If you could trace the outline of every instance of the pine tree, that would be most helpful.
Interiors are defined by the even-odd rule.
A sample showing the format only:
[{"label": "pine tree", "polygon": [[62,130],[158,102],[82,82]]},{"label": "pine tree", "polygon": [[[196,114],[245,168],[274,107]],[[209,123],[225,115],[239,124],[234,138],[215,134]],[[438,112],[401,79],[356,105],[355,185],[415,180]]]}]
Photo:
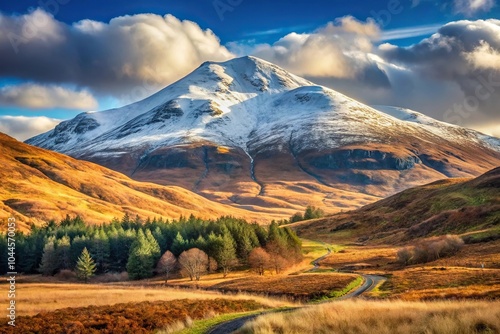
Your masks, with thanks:
[{"label": "pine tree", "polygon": [[71,261],[70,250],[71,246],[70,243],[70,238],[66,235],[56,241],[56,256],[58,260],[58,265],[59,269],[70,269],[71,267]]},{"label": "pine tree", "polygon": [[95,273],[96,269],[96,266],[91,256],[86,247],[85,247],[82,252],[82,253],[77,262],[76,267],[76,271],[78,278],[84,280],[86,284],[88,280],[88,279],[92,277]]},{"label": "pine tree", "polygon": [[148,243],[149,243],[154,264],[155,263],[157,263],[161,256],[162,255],[160,247],[158,242],[149,229],[146,229],[145,234]]},{"label": "pine tree", "polygon": [[104,230],[102,228],[95,232],[93,236],[91,245],[90,252],[95,260],[96,265],[98,272],[104,272],[108,269],[109,265],[110,251],[110,246],[109,239]]},{"label": "pine tree", "polygon": [[229,231],[226,229],[222,237],[222,243],[219,248],[216,252],[215,258],[219,267],[223,269],[223,277],[226,278],[231,269],[237,264],[236,250],[235,246],[235,242]]},{"label": "pine tree", "polygon": [[172,253],[177,257],[185,250],[187,249],[187,243],[182,236],[180,232],[178,232],[172,244],[171,249]]},{"label": "pine tree", "polygon": [[39,270],[44,276],[52,276],[58,268],[58,261],[54,245],[54,238],[49,238],[46,243],[44,247],[43,252],[41,263]]},{"label": "pine tree", "polygon": [[137,234],[137,238],[132,245],[129,256],[127,264],[127,271],[131,279],[139,279],[151,277],[153,273],[154,258],[151,245],[148,241],[143,231],[140,229]]}]

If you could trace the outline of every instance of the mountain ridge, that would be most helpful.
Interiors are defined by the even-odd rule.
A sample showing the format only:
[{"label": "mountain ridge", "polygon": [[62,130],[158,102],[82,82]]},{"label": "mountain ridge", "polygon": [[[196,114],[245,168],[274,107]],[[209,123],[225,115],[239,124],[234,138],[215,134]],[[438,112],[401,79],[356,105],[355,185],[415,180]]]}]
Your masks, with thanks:
[{"label": "mountain ridge", "polygon": [[212,200],[240,207],[301,209],[309,204],[325,207],[332,212],[361,206],[406,188],[446,177],[472,177],[500,165],[500,140],[475,131],[440,122],[418,113],[400,108],[372,108],[328,88],[320,86],[285,71],[277,66],[254,57],[243,57],[220,63],[207,62],[187,76],[146,99],[125,107],[107,111],[81,114],[72,120],[61,123],[54,130],[28,140],[30,144],[58,151],[78,158],[95,162],[121,172],[135,179],[166,185],[177,185],[198,193]]}]

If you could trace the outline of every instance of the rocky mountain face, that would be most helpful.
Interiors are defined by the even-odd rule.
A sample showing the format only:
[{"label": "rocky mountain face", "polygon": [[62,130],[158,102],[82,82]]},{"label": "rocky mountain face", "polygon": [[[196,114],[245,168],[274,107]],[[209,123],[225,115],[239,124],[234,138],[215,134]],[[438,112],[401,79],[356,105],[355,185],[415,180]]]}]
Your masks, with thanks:
[{"label": "rocky mountain face", "polygon": [[410,187],[449,177],[473,177],[500,165],[500,140],[471,130],[437,121],[414,111],[391,107],[370,107],[328,88],[316,85],[269,63],[253,57],[244,57],[221,63],[206,62],[186,77],[142,101],[118,109],[81,114],[46,133],[30,139],[27,143],[91,161],[124,173],[134,179],[166,185],[177,185],[196,192],[210,199],[249,210],[263,212],[279,210],[288,214],[311,204],[335,211],[357,207]]}]

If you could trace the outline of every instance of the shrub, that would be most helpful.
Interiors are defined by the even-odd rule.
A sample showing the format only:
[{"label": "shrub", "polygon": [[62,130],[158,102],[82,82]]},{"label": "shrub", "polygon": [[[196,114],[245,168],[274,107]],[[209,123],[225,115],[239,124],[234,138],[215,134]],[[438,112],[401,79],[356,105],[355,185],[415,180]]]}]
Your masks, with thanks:
[{"label": "shrub", "polygon": [[460,237],[455,235],[447,235],[445,236],[434,237],[418,241],[415,245],[400,249],[397,253],[397,260],[400,264],[405,265],[425,263],[434,261],[440,258],[454,255],[460,250],[464,243]]}]

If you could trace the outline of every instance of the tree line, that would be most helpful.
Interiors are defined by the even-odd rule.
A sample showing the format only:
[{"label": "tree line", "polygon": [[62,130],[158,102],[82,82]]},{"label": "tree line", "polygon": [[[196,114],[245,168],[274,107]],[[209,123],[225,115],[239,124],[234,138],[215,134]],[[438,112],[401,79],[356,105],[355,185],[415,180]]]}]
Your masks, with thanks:
[{"label": "tree line", "polygon": [[[279,228],[277,223],[273,222],[267,227],[231,217],[221,217],[215,220],[205,220],[192,216],[175,220],[166,220],[162,218],[143,221],[138,217],[132,218],[126,214],[121,220],[115,219],[108,223],[98,226],[88,226],[81,217],[67,217],[58,223],[51,221],[41,227],[31,226],[30,233],[21,233],[16,236],[16,257],[17,271],[28,274],[42,273],[44,275],[53,275],[63,270],[76,270],[78,262],[82,266],[90,264],[81,261],[91,261],[96,274],[127,271],[130,279],[140,279],[153,276],[155,272],[167,275],[174,270],[181,269],[183,274],[194,279],[199,279],[201,274],[207,271],[221,271],[225,277],[236,266],[249,267],[252,263],[251,253],[256,249],[266,253],[269,258],[267,268],[273,258],[277,264],[274,268],[278,272],[288,265],[301,259],[301,241],[290,228]],[[0,251],[7,252],[6,236],[0,238]],[[2,274],[7,272],[7,265],[3,256],[0,260],[0,270]],[[83,253],[88,249],[88,255]]]}]

